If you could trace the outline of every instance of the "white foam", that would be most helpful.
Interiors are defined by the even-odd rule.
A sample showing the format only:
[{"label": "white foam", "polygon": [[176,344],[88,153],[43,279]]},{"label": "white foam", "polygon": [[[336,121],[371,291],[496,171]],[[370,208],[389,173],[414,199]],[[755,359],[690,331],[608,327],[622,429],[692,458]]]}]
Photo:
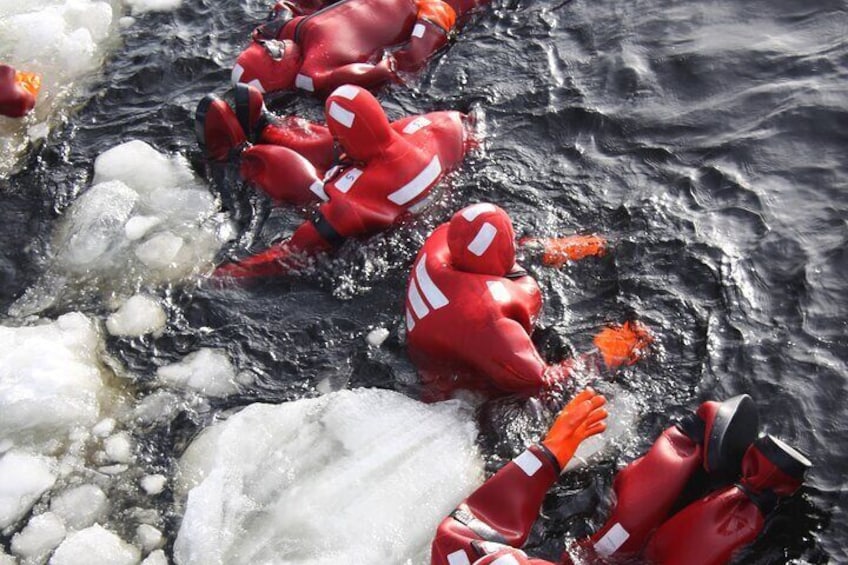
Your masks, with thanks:
[{"label": "white foam", "polygon": [[50,560],[50,565],[90,565],[94,563],[101,565],[137,565],[141,559],[138,549],[128,544],[115,534],[96,523],[90,527],[72,534],[67,537],[57,549]]},{"label": "white foam", "polygon": [[84,484],[76,487],[71,488],[52,498],[50,504],[50,510],[62,519],[68,529],[77,530],[88,528],[103,518],[108,510],[109,505],[106,495],[98,486],[91,484]]},{"label": "white foam", "polygon": [[139,337],[151,333],[159,336],[167,323],[167,317],[160,303],[156,298],[146,295],[135,295],[129,299],[115,312],[106,320],[106,327],[110,334],[120,336]]},{"label": "white foam", "polygon": [[34,314],[83,292],[98,292],[103,295],[131,295],[140,287],[180,281],[209,269],[215,254],[223,242],[235,234],[224,214],[219,212],[214,198],[195,176],[184,158],[164,155],[142,141],[130,141],[104,152],[95,161],[94,185],[82,194],[69,208],[55,231],[53,244],[54,258],[45,275],[10,308],[9,314],[20,317]]},{"label": "white foam", "polygon": [[481,482],[482,464],[475,445],[476,429],[469,406],[458,401],[426,405],[390,391],[360,390],[336,392],[318,398],[275,405],[253,404],[226,420],[207,429],[189,446],[180,463],[179,492],[188,494],[187,505],[175,545],[175,561],[180,564],[284,562],[288,564],[387,563],[428,562],[429,545],[438,523]]},{"label": "white foam", "polygon": [[30,141],[45,137],[48,129],[70,113],[70,103],[83,89],[103,60],[104,56],[113,44],[111,40],[116,34],[115,19],[120,10],[118,0],[40,0],[36,2],[0,2],[0,43],[3,47],[3,62],[22,70],[39,73],[43,80],[34,112],[24,119],[12,119],[0,118],[0,177],[6,176],[16,168]]},{"label": "white foam", "polygon": [[26,527],[20,532],[13,536],[11,546],[12,551],[27,563],[36,563],[45,561],[50,552],[62,542],[66,534],[65,526],[61,519],[55,513],[47,512],[30,518]]},{"label": "white foam", "polygon": [[100,418],[100,397],[104,388],[99,366],[100,337],[96,327],[90,320],[81,314],[74,313],[62,316],[55,322],[29,327],[12,328],[0,326],[0,439],[40,450],[48,450],[47,446],[70,437],[74,432],[94,425]]},{"label": "white foam", "polygon": [[14,524],[24,516],[43,493],[53,486],[56,480],[56,476],[54,472],[55,460],[21,451],[14,450],[6,453],[0,459],[0,531]]},{"label": "white foam", "polygon": [[178,363],[158,368],[156,377],[162,382],[172,387],[200,392],[208,396],[217,397],[225,397],[238,391],[238,386],[236,382],[236,372],[225,352],[212,349],[201,349],[185,357]]}]

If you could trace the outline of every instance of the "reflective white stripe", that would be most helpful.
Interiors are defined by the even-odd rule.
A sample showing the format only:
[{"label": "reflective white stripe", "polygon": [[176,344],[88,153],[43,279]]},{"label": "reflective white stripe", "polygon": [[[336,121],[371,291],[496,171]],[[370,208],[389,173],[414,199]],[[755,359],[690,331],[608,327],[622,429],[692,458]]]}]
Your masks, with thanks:
[{"label": "reflective white stripe", "polygon": [[336,189],[343,193],[347,193],[361,175],[362,175],[363,171],[357,168],[351,168],[340,178],[334,182]]},{"label": "reflective white stripe", "polygon": [[245,69],[240,64],[236,64],[233,68],[231,78],[232,84],[238,84],[243,74]]},{"label": "reflective white stripe", "polygon": [[342,85],[334,90],[331,96],[337,96],[345,98],[349,100],[353,100],[357,95],[359,91],[355,86],[351,85]]},{"label": "reflective white stripe", "polygon": [[409,309],[406,309],[406,323],[407,331],[409,332],[413,330],[415,326],[415,322],[413,317]]},{"label": "reflective white stripe", "polygon": [[416,284],[414,280],[410,280],[408,292],[408,300],[418,318],[421,319],[429,313],[429,309],[423,300],[419,292]]},{"label": "reflective white stripe", "polygon": [[409,135],[413,134],[423,128],[431,124],[431,121],[426,118],[422,116],[413,120],[406,125],[402,131],[402,133]]},{"label": "reflective white stripe", "polygon": [[313,80],[311,77],[301,74],[296,75],[295,84],[296,87],[310,92],[314,92],[314,85]]},{"label": "reflective white stripe", "polygon": [[529,450],[526,450],[512,461],[528,476],[531,477],[542,467],[543,463]]},{"label": "reflective white stripe", "polygon": [[489,203],[479,203],[467,207],[461,210],[461,214],[467,221],[471,222],[482,213],[493,212],[496,210],[495,206]]},{"label": "reflective white stripe", "polygon": [[265,90],[260,80],[258,79],[253,79],[247,83],[248,85],[253,87],[260,91],[260,93],[265,93]]},{"label": "reflective white stripe", "polygon": [[414,37],[419,38],[423,37],[424,33],[425,33],[426,29],[424,25],[420,23],[416,23],[414,27],[411,35]]},{"label": "reflective white stripe", "polygon": [[437,286],[433,282],[426,268],[426,262],[427,256],[425,253],[415,267],[417,281],[427,301],[434,310],[441,308],[449,304],[449,300]]},{"label": "reflective white stripe", "polygon": [[463,550],[458,550],[448,555],[447,558],[449,565],[470,565],[470,561],[466,554]]},{"label": "reflective white stripe", "polygon": [[514,554],[522,556],[526,558],[526,554],[522,551],[510,546],[504,544],[488,541],[481,541],[477,543],[482,549],[486,555],[496,553],[505,549],[513,550]]},{"label": "reflective white stripe", "polygon": [[334,101],[330,103],[329,115],[338,122],[348,128],[349,128],[353,125],[355,118],[355,114],[345,109]]},{"label": "reflective white stripe", "polygon": [[519,565],[517,559],[512,555],[505,555],[498,558],[490,564],[492,565]]},{"label": "reflective white stripe", "polygon": [[510,296],[509,292],[501,281],[487,281],[487,285],[490,292],[493,298],[497,301],[502,303],[506,303],[510,301]]},{"label": "reflective white stripe", "polygon": [[619,523],[615,523],[599,541],[594,544],[594,549],[600,556],[605,557],[609,556],[616,552],[626,541],[630,535]]},{"label": "reflective white stripe", "polygon": [[483,224],[473,240],[467,247],[470,252],[477,256],[482,256],[489,247],[497,234],[497,229],[490,223],[487,222]]},{"label": "reflective white stripe", "polygon": [[322,181],[316,180],[309,186],[309,190],[316,194],[320,199],[324,201],[328,201],[329,199],[324,189],[324,185]]},{"label": "reflective white stripe", "polygon": [[437,180],[442,170],[437,154],[426,167],[413,179],[408,183],[388,196],[389,200],[398,205],[403,205],[409,202],[421,194]]}]

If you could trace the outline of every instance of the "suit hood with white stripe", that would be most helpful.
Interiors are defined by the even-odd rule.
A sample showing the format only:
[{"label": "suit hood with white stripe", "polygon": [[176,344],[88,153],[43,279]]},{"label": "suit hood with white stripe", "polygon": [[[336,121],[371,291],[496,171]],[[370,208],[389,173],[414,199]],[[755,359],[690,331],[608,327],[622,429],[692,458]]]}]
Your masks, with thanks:
[{"label": "suit hood with white stripe", "polygon": [[393,139],[398,135],[390,126],[388,119],[382,107],[373,95],[363,88],[352,85],[344,85],[336,89],[328,98],[325,105],[327,124],[333,136],[340,144],[347,155],[354,160],[366,162],[376,157],[383,155]]},{"label": "suit hood with white stripe", "polygon": [[510,218],[503,209],[487,202],[466,207],[455,214],[450,221],[447,238],[453,267],[462,271],[499,276],[505,276],[515,266],[515,234]]},{"label": "suit hood with white stripe", "polygon": [[263,93],[295,89],[295,80],[301,65],[301,48],[292,40],[263,39],[253,41],[238,57],[232,72],[232,84],[244,83],[253,86]]}]

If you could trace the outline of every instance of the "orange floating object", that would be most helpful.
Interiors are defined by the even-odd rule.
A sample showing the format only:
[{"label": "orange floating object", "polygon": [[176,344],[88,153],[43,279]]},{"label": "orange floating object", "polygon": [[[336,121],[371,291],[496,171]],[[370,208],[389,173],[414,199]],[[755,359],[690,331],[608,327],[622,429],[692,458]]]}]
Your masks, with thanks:
[{"label": "orange floating object", "polygon": [[653,338],[647,328],[637,322],[626,322],[620,326],[604,328],[594,339],[594,344],[600,351],[607,366],[611,369],[625,364],[632,365],[644,354],[644,350],[652,343]]},{"label": "orange floating object", "polygon": [[23,71],[16,71],[15,82],[34,97],[37,97],[41,87],[42,81],[41,76],[35,73]]}]

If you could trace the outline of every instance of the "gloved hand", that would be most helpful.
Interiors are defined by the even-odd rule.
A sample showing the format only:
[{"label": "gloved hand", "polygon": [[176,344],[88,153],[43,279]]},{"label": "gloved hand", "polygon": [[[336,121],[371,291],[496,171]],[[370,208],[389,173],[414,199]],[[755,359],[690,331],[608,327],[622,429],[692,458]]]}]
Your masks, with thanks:
[{"label": "gloved hand", "polygon": [[572,399],[569,403],[559,414],[542,442],[545,447],[556,457],[561,469],[564,469],[582,441],[587,438],[602,432],[607,428],[604,421],[608,414],[602,407],[606,403],[606,399],[588,387]]},{"label": "gloved hand", "polygon": [[607,249],[607,243],[604,238],[594,235],[574,235],[560,238],[522,238],[519,243],[523,246],[533,249],[541,249],[542,253],[541,261],[545,265],[559,268],[570,261],[576,261],[591,256],[603,256]]},{"label": "gloved hand", "polygon": [[31,111],[35,104],[41,85],[41,77],[33,73],[18,71],[7,65],[0,65],[0,114],[14,118],[22,117]]},{"label": "gloved hand", "polygon": [[610,369],[615,369],[625,364],[631,365],[644,355],[647,347],[653,342],[653,338],[645,325],[635,322],[626,322],[622,325],[606,328],[596,335],[593,341],[595,345],[600,351],[606,365]]}]

